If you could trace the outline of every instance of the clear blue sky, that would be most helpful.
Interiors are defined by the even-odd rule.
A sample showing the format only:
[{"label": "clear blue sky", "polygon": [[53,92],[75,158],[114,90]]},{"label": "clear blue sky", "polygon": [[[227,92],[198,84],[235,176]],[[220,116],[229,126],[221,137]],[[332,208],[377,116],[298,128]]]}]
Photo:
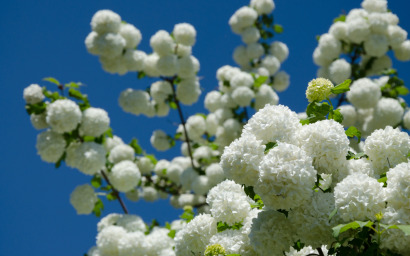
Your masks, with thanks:
[{"label": "clear blue sky", "polygon": [[[62,256],[83,255],[95,242],[97,217],[91,216],[77,216],[69,201],[69,195],[76,186],[88,182],[90,178],[73,169],[65,167],[56,170],[53,165],[42,162],[35,151],[37,131],[32,128],[24,108],[22,90],[31,83],[43,85],[42,78],[50,76],[58,78],[61,82],[80,81],[88,85],[83,89],[89,96],[92,105],[106,109],[110,116],[114,132],[127,141],[136,136],[147,151],[163,158],[172,159],[179,150],[174,150],[165,154],[157,154],[148,143],[153,128],[161,128],[170,132],[174,131],[173,123],[178,120],[175,113],[165,118],[148,119],[123,113],[118,106],[117,100],[121,91],[129,87],[144,89],[154,80],[137,80],[133,73],[122,76],[106,74],[101,68],[97,58],[87,53],[84,44],[84,39],[90,31],[89,23],[93,14],[100,9],[111,9],[120,14],[123,19],[139,28],[143,36],[140,49],[150,53],[149,38],[159,29],[171,31],[175,23],[186,22],[193,24],[197,30],[197,42],[192,51],[201,63],[201,85],[204,91],[200,101],[192,108],[184,108],[185,115],[204,111],[202,100],[207,92],[217,87],[215,72],[221,65],[234,64],[231,56],[234,48],[241,43],[239,37],[230,32],[228,20],[235,10],[249,2],[244,0],[190,0],[110,1],[106,0],[92,1],[18,0],[14,1],[3,1],[0,11],[0,26],[2,33],[0,44],[0,84],[2,91],[0,102],[3,140],[0,154],[2,161],[0,176],[0,215],[3,220],[0,226],[0,255],[23,255]],[[341,13],[360,6],[360,0],[276,0],[275,21],[284,26],[284,33],[274,38],[287,43],[291,54],[281,68],[291,75],[291,87],[285,92],[280,94],[280,103],[290,106],[294,111],[303,111],[306,105],[304,93],[307,83],[315,77],[317,68],[312,62],[312,53],[317,44],[315,36],[327,32],[332,20]],[[154,204],[140,202],[136,204],[128,203],[131,213],[141,215],[146,222],[156,218],[162,222],[174,220],[181,212],[172,208],[164,201]],[[400,25],[406,30],[410,31],[409,1],[396,0],[389,3],[389,8],[400,17]],[[404,81],[410,82],[410,63],[393,62]],[[112,212],[122,212],[117,202],[106,203],[105,214]]]}]

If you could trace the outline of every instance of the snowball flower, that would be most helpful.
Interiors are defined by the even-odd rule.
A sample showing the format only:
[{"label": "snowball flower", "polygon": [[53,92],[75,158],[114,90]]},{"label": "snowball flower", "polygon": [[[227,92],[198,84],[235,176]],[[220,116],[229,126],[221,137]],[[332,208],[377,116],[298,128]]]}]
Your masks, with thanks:
[{"label": "snowball flower", "polygon": [[142,38],[141,32],[133,25],[128,23],[126,24],[121,24],[119,34],[125,39],[126,43],[126,48],[136,48],[139,44]]},{"label": "snowball flower", "polygon": [[208,178],[208,183],[209,181],[210,186],[214,186],[224,180],[225,176],[224,172],[222,168],[219,164],[215,163],[214,163],[210,165],[205,169],[205,173]]},{"label": "snowball flower", "polygon": [[156,53],[160,56],[164,56],[169,55],[173,52],[174,44],[173,40],[169,33],[164,30],[160,30],[150,38],[150,45]]},{"label": "snowball flower", "polygon": [[375,105],[373,116],[374,114],[374,121],[375,121],[380,124],[375,127],[376,128],[382,128],[388,125],[392,126],[396,126],[397,125],[401,122],[404,111],[403,107],[401,105],[398,100],[391,98],[381,98],[377,103],[376,107]]},{"label": "snowball flower", "polygon": [[406,61],[410,60],[410,40],[407,40],[405,41],[395,48],[394,49],[394,54],[397,59],[401,61]]},{"label": "snowball flower", "polygon": [[43,161],[51,163],[56,163],[60,158],[63,154],[65,150],[66,142],[62,135],[57,133],[50,130],[47,130],[37,135],[37,139],[36,146],[37,151]]},{"label": "snowball flower", "polygon": [[387,1],[385,0],[364,0],[361,4],[361,5],[366,11],[371,12],[386,12],[387,10]]},{"label": "snowball flower", "polygon": [[170,143],[168,139],[168,136],[164,131],[160,130],[155,130],[152,135],[150,141],[152,146],[156,149],[160,151],[164,151],[170,148],[171,147]]},{"label": "snowball flower", "polygon": [[338,108],[343,117],[342,125],[345,127],[347,127],[354,126],[356,122],[357,116],[357,114],[355,108],[351,105],[343,105],[339,107]]},{"label": "snowball flower", "polygon": [[38,114],[38,115],[33,113],[33,114],[30,115],[30,119],[31,123],[35,129],[40,130],[44,129],[49,127],[49,126],[46,121],[46,113]]},{"label": "snowball flower", "polygon": [[260,86],[258,91],[256,95],[255,96],[255,101],[254,108],[258,110],[262,108],[267,104],[273,105],[277,105],[279,101],[279,98],[275,91],[272,88],[272,87],[266,84],[262,84],[264,85]]},{"label": "snowball flower", "polygon": [[80,109],[78,105],[73,101],[68,99],[60,99],[55,101],[47,106],[46,119],[47,122],[50,126],[52,130],[58,133],[62,133],[69,132],[75,129],[80,122],[82,118],[82,114]]},{"label": "snowball flower", "polygon": [[157,102],[165,102],[166,99],[171,95],[172,95],[172,85],[167,81],[158,81],[151,84],[150,89],[150,94],[153,99]]},{"label": "snowball flower", "polygon": [[133,161],[125,160],[114,165],[109,174],[109,179],[111,183],[118,191],[123,192],[128,192],[135,188],[139,182],[141,177],[141,174],[138,168]]},{"label": "snowball flower", "polygon": [[176,55],[164,55],[166,56],[161,56],[158,60],[156,64],[157,64],[157,68],[160,75],[169,77],[173,76],[178,72],[179,68],[179,64],[178,59]]},{"label": "snowball flower", "polygon": [[276,41],[274,41],[270,46],[269,52],[274,56],[281,62],[285,61],[287,58],[289,54],[289,50],[286,44],[282,42]]},{"label": "snowball flower", "polygon": [[42,89],[38,84],[31,84],[31,85],[25,88],[23,92],[23,97],[27,104],[35,104],[41,102],[42,102],[45,97]]},{"label": "snowball flower", "polygon": [[137,115],[147,112],[147,111],[149,107],[150,97],[148,93],[144,91],[140,90],[134,90],[130,88],[121,92],[120,96],[118,100],[121,107],[125,112],[128,112]]},{"label": "snowball flower", "polygon": [[186,105],[191,105],[197,101],[199,96],[201,93],[200,87],[199,83],[197,79],[193,79],[189,78],[191,79],[183,79],[177,86],[176,93],[178,100],[182,103]]},{"label": "snowball flower", "polygon": [[242,39],[242,40],[245,44],[249,44],[254,43],[258,41],[260,37],[260,33],[258,29],[255,27],[248,27],[241,33]]},{"label": "snowball flower", "polygon": [[276,209],[283,209],[288,210],[301,204],[305,201],[310,199],[316,179],[316,171],[312,165],[312,158],[299,148],[293,145],[279,142],[277,146],[271,149],[263,158],[259,166],[259,178],[257,183],[254,188],[256,193],[260,195],[266,207]]},{"label": "snowball flower", "polygon": [[89,175],[94,175],[105,166],[106,160],[106,151],[103,145],[92,142],[85,142],[80,144],[76,144],[72,143],[66,150],[66,157],[65,161],[68,166],[79,169],[83,173]]},{"label": "snowball flower", "polygon": [[275,6],[273,0],[251,0],[250,5],[253,8],[257,11],[258,15],[267,14],[269,14],[274,10]]},{"label": "snowball flower", "polygon": [[247,87],[237,87],[239,88],[235,88],[231,95],[232,97],[232,98],[236,104],[242,107],[245,107],[250,105],[251,101],[255,96],[254,91]]},{"label": "snowball flower", "polygon": [[137,50],[129,49],[127,49],[122,59],[123,64],[125,65],[128,71],[139,71],[143,70],[144,66],[144,62],[146,57],[147,56],[145,52]]},{"label": "snowball flower", "polygon": [[215,112],[218,109],[222,107],[221,96],[222,96],[220,92],[218,91],[210,91],[205,97],[204,104],[206,109],[211,112]]},{"label": "snowball flower", "polygon": [[279,70],[281,65],[279,59],[276,57],[272,55],[267,55],[262,61],[261,66],[267,69],[268,70],[270,75],[275,75],[278,70]]},{"label": "snowball flower", "polygon": [[408,111],[404,114],[403,119],[403,124],[405,129],[410,130],[410,111]]},{"label": "snowball flower", "polygon": [[108,159],[111,163],[115,163],[114,164],[124,160],[129,160],[133,161],[134,159],[134,153],[135,155],[134,149],[130,146],[126,144],[119,144],[117,145],[111,149]]},{"label": "snowball flower", "polygon": [[358,44],[362,42],[369,36],[370,32],[370,26],[368,22],[363,18],[358,18],[351,20],[347,20],[347,36],[350,41],[354,43],[358,43]]},{"label": "snowball flower", "polygon": [[402,208],[410,210],[410,163],[402,163],[391,169],[386,173],[387,179],[387,187],[386,192],[388,205],[393,207],[396,209]]},{"label": "snowball flower", "polygon": [[331,80],[338,84],[342,83],[346,79],[350,78],[351,74],[351,65],[344,59],[336,59],[329,67],[329,72]]},{"label": "snowball flower", "polygon": [[175,39],[175,42],[178,43],[188,46],[192,46],[195,44],[196,36],[196,32],[195,28],[191,25],[187,23],[179,23],[174,26],[173,35]]},{"label": "snowball flower", "polygon": [[99,34],[101,34],[109,32],[116,33],[119,31],[121,24],[121,17],[117,14],[114,12],[110,10],[100,10],[96,12],[92,18],[91,23],[92,30],[98,33]]},{"label": "snowball flower", "polygon": [[280,71],[275,74],[272,87],[277,91],[280,92],[284,91],[289,87],[290,81],[290,76],[284,71]]},{"label": "snowball flower", "polygon": [[334,189],[335,200],[335,204],[341,218],[346,222],[357,220],[361,220],[363,221],[368,219],[373,220],[375,219],[375,215],[385,208],[385,202],[386,198],[383,183],[378,182],[377,180],[361,173],[356,173],[348,176],[336,185]]},{"label": "snowball flower", "polygon": [[95,203],[98,201],[98,198],[94,191],[93,187],[88,184],[83,184],[85,185],[77,186],[75,189],[71,194],[70,197],[70,202],[72,206],[76,209],[78,215],[79,214],[89,214],[93,211]]},{"label": "snowball flower", "polygon": [[90,107],[83,112],[83,115],[79,130],[80,134],[90,136],[97,137],[101,135],[106,131],[109,129],[110,120],[106,111],[102,109]]},{"label": "snowball flower", "polygon": [[331,93],[331,89],[335,88],[333,84],[330,80],[323,78],[312,79],[308,84],[308,87],[306,91],[306,96],[309,102],[318,101],[322,101],[329,97]]},{"label": "snowball flower", "polygon": [[121,239],[122,239],[127,235],[127,231],[123,228],[118,226],[108,226],[100,231],[97,236],[97,240],[96,243],[101,254],[102,255],[119,255],[119,246]]},{"label": "snowball flower", "polygon": [[350,90],[346,94],[347,99],[357,108],[367,109],[368,108],[373,108],[377,103],[381,97],[381,92],[380,87],[376,85],[373,81],[368,78],[362,78],[353,82],[351,86],[350,85]]}]

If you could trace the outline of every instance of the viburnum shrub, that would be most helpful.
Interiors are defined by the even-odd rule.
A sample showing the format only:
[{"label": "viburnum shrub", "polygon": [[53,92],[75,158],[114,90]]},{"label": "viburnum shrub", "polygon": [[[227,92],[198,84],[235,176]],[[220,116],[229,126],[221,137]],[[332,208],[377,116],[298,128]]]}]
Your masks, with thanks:
[{"label": "viburnum shrub", "polygon": [[[326,34],[321,35],[313,55],[314,62],[320,66],[316,79],[306,82],[307,111],[298,114],[286,106],[278,105],[280,93],[290,85],[289,74],[279,69],[290,53],[285,43],[273,40],[283,29],[275,21],[272,13],[275,8],[274,0],[251,0],[249,4],[238,9],[229,20],[232,31],[240,36],[243,43],[234,49],[233,58],[238,66],[224,65],[216,71],[218,89],[206,93],[204,104],[209,113],[184,116],[183,108],[194,104],[202,93],[198,76],[201,62],[191,54],[196,41],[196,29],[189,23],[176,24],[172,31],[159,30],[150,39],[151,53],[138,48],[142,38],[141,32],[111,10],[99,10],[91,19],[91,31],[84,41],[89,53],[97,56],[104,70],[115,75],[134,71],[139,80],[151,78],[151,86],[138,90],[130,88],[119,93],[119,105],[126,112],[136,115],[164,117],[171,111],[178,112],[178,128],[171,135],[160,129],[154,130],[149,141],[156,150],[165,151],[180,143],[182,154],[171,159],[158,159],[144,150],[135,138],[126,144],[110,127],[110,119],[106,111],[92,105],[87,96],[81,92],[81,83],[63,83],[52,77],[43,79],[57,86],[41,87],[35,83],[24,89],[23,95],[32,126],[39,131],[36,147],[42,160],[60,166],[64,163],[90,177],[90,183],[77,186],[70,195],[70,202],[79,214],[104,215],[98,224],[96,243],[86,255],[91,256],[170,255],[241,256],[264,255],[410,255],[410,136],[400,128],[410,128],[410,117],[406,103],[401,97],[409,92],[393,67],[393,61],[386,53],[393,51],[395,58],[402,61],[410,61],[410,42],[405,31],[398,24],[399,18],[388,9],[386,0],[364,0],[360,7],[336,18]],[[183,209],[181,218],[161,226],[157,221],[147,224],[138,216],[128,212],[126,203],[142,200],[154,201],[167,198],[172,206]],[[101,196],[120,203],[124,213],[105,213]]]}]

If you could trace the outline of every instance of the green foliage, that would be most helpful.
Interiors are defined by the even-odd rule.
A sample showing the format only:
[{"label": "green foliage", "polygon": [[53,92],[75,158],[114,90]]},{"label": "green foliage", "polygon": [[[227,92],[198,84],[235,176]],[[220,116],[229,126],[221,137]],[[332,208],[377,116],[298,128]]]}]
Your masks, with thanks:
[{"label": "green foliage", "polygon": [[274,28],[274,31],[278,34],[284,33],[283,32],[283,27],[281,25],[275,24],[273,28]]},{"label": "green foliage", "polygon": [[151,160],[151,161],[155,166],[158,161],[155,157],[154,155],[148,154],[144,156]]},{"label": "green foliage", "polygon": [[94,175],[92,179],[91,180],[91,184],[94,188],[98,188],[97,189],[101,187],[102,183],[102,181],[101,176],[97,175]]},{"label": "green foliage", "polygon": [[131,146],[134,150],[137,155],[139,155],[143,153],[142,147],[138,144],[138,140],[135,138],[133,138],[129,144],[129,146]]},{"label": "green foliage", "polygon": [[269,142],[264,146],[266,146],[264,152],[266,155],[270,150],[271,149],[277,146],[279,144],[276,142]]},{"label": "green foliage", "polygon": [[297,241],[296,241],[292,247],[298,251],[299,251],[304,248],[305,244],[303,243],[299,240]]},{"label": "green foliage", "polygon": [[170,230],[168,234],[169,237],[173,239],[174,239],[176,234],[176,230]]},{"label": "green foliage", "polygon": [[146,76],[145,72],[141,71],[137,72],[137,78],[140,79],[144,78]]},{"label": "green foliage", "polygon": [[192,207],[190,206],[185,206],[184,209],[184,211],[182,215],[180,215],[180,218],[184,220],[188,223],[194,218],[195,214]]},{"label": "green foliage", "polygon": [[334,94],[340,94],[344,93],[348,91],[350,91],[350,89],[349,87],[352,81],[349,79],[346,80],[340,84],[331,89],[331,92]]},{"label": "green foliage", "polygon": [[155,219],[153,219],[150,225],[146,225],[146,229],[147,227],[145,234],[146,235],[150,234],[154,227],[160,226],[160,223]]},{"label": "green foliage", "polygon": [[55,168],[59,168],[61,165],[62,161],[64,161],[66,157],[66,152],[63,153],[63,154],[58,160],[55,164]]},{"label": "green foliage", "polygon": [[363,152],[362,152],[355,154],[354,152],[350,151],[348,151],[348,153],[346,157],[347,160],[351,160],[352,159],[357,160],[363,158],[369,159],[368,158],[368,156]]},{"label": "green foliage", "polygon": [[47,107],[47,104],[44,102],[38,102],[40,103],[32,104],[27,104],[25,107],[26,110],[29,115],[34,114],[41,114],[45,112]]},{"label": "green foliage", "polygon": [[106,195],[107,200],[112,201],[117,200],[117,198],[118,200],[117,193],[113,191],[109,193]]},{"label": "green foliage", "polygon": [[104,205],[101,199],[97,199],[99,200],[95,203],[94,208],[92,212],[96,217],[100,217],[102,212],[104,208]]},{"label": "green foliage", "polygon": [[256,203],[252,203],[251,206],[252,210],[254,208],[262,209],[264,206],[264,204],[260,196],[255,193],[253,187],[251,186],[246,186],[244,183],[243,185],[244,191],[248,197],[250,197]]},{"label": "green foliage", "polygon": [[302,125],[308,124],[310,123],[314,123],[318,121],[325,120],[327,116],[332,109],[332,107],[326,102],[321,103],[316,101],[314,101],[310,103],[309,104],[306,111],[307,117],[308,115],[307,119],[301,120]]},{"label": "green foliage", "polygon": [[338,210],[336,207],[329,215],[329,221],[334,217]]},{"label": "green foliage", "polygon": [[268,78],[267,76],[260,76],[254,80],[254,84],[252,85],[256,88],[259,88],[261,85],[265,83]]},{"label": "green foliage", "polygon": [[333,23],[339,22],[337,21],[345,22],[346,18],[346,15],[342,14],[341,15],[333,20]]},{"label": "green foliage", "polygon": [[345,132],[345,134],[349,137],[354,138],[352,137],[356,137],[358,138],[358,142],[360,142],[361,138],[361,133],[356,127],[352,126],[348,128]]},{"label": "green foliage", "polygon": [[64,99],[63,95],[62,97],[58,92],[53,92],[53,93],[49,91],[44,87],[43,89],[43,93],[45,97],[49,98],[51,101],[52,102],[53,102],[59,99]]},{"label": "green foliage", "polygon": [[87,96],[82,94],[80,91],[74,88],[69,88],[68,92],[70,97],[74,98],[80,101],[80,103],[78,104],[82,112],[83,111],[91,106],[90,104]]},{"label": "green foliage", "polygon": [[242,227],[243,227],[243,226],[242,222],[238,222],[231,226],[229,225],[225,222],[220,221],[220,222],[217,223],[217,231],[220,232],[227,230],[227,229],[238,230]]},{"label": "green foliage", "polygon": [[54,84],[58,86],[62,85],[61,84],[58,80],[52,77],[47,77],[42,79],[45,81],[47,81]]}]

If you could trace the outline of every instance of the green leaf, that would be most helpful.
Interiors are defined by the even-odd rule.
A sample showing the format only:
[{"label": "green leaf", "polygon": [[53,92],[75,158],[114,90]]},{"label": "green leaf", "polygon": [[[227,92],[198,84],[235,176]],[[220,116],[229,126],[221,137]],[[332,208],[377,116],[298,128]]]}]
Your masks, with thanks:
[{"label": "green leaf", "polygon": [[63,86],[65,87],[68,88],[76,88],[78,89],[81,85],[82,87],[82,83],[80,82],[69,82],[71,83],[67,83]]},{"label": "green leaf", "polygon": [[399,86],[394,88],[395,90],[398,94],[399,95],[407,95],[409,93],[409,89],[404,86]]},{"label": "green leaf", "polygon": [[41,114],[45,112],[47,107],[47,104],[45,102],[41,102],[39,103],[33,104],[29,104],[25,105],[25,108],[27,112],[29,115],[34,114]]},{"label": "green leaf", "polygon": [[177,105],[174,101],[170,101],[169,104],[170,108],[175,109],[177,109]]},{"label": "green leaf", "polygon": [[218,233],[226,230],[229,229],[229,225],[225,222],[221,222],[221,221],[217,223],[217,229]]},{"label": "green leaf", "polygon": [[269,78],[266,76],[259,76],[259,77],[255,79],[253,87],[254,86],[256,88],[258,88]]},{"label": "green leaf", "polygon": [[332,119],[341,124],[344,118],[339,109],[337,109],[333,111]]},{"label": "green leaf", "polygon": [[331,89],[331,92],[334,94],[339,94],[344,93],[350,90],[349,85],[350,87],[351,81],[352,80],[348,79],[346,80],[340,84]]},{"label": "green leaf", "polygon": [[102,184],[102,180],[100,176],[94,175],[94,176],[91,181],[91,185],[96,188],[100,188]]},{"label": "green leaf", "polygon": [[348,153],[346,157],[347,160],[351,160],[352,159],[357,160],[363,158],[369,159],[368,158],[368,156],[363,152],[362,152],[355,154],[354,152],[350,151],[348,151]]},{"label": "green leaf", "polygon": [[275,24],[273,28],[275,32],[279,34],[283,33],[283,27],[281,25],[277,24]]},{"label": "green leaf", "polygon": [[134,150],[137,155],[139,155],[143,153],[143,151],[141,147],[138,143],[138,140],[135,138],[133,138],[129,144],[129,146],[131,146]]},{"label": "green leaf", "polygon": [[371,227],[373,224],[373,222],[369,221],[365,222],[359,221],[355,221],[347,224],[340,224],[335,227],[332,228],[333,232],[333,236],[336,238],[342,233],[351,229],[355,230],[354,229],[366,227]]},{"label": "green leaf", "polygon": [[392,69],[388,69],[382,72],[382,75],[388,75],[386,76],[395,75],[397,76],[398,75],[397,70],[390,68]]},{"label": "green leaf", "polygon": [[83,141],[86,142],[93,142],[95,139],[95,137],[91,136],[83,136]]},{"label": "green leaf", "polygon": [[184,211],[182,215],[179,217],[184,220],[188,223],[194,218],[194,212],[192,207],[186,206],[185,208],[184,206]]},{"label": "green leaf", "polygon": [[278,145],[277,142],[269,142],[264,146],[266,146],[264,152],[266,155],[270,150],[271,149],[277,146]]},{"label": "green leaf", "polygon": [[333,23],[339,22],[337,21],[345,22],[346,18],[346,15],[342,14],[341,15],[333,20]]},{"label": "green leaf", "polygon": [[137,73],[137,78],[140,79],[144,78],[146,76],[145,72],[141,71]]},{"label": "green leaf", "polygon": [[336,208],[330,213],[329,218],[329,222],[337,212],[338,209]]},{"label": "green leaf", "polygon": [[264,14],[266,15],[262,15],[262,23],[268,27],[270,27],[272,25],[273,21],[273,17],[272,15],[268,15]]},{"label": "green leaf", "polygon": [[59,168],[61,165],[62,161],[64,161],[66,157],[66,152],[63,153],[63,154],[55,164],[55,168]]},{"label": "green leaf", "polygon": [[107,200],[112,201],[113,201],[117,199],[117,197],[114,192],[112,192],[106,195]]},{"label": "green leaf", "polygon": [[155,166],[158,161],[155,157],[154,155],[148,154],[144,156],[151,160],[151,161]]},{"label": "green leaf", "polygon": [[302,125],[306,125],[310,123],[310,119],[308,118],[304,119],[301,119],[300,122]]},{"label": "green leaf", "polygon": [[98,198],[98,201],[95,203],[94,208],[92,212],[93,212],[95,216],[100,217],[102,212],[104,208],[104,205],[101,199]]},{"label": "green leaf", "polygon": [[[314,123],[321,120],[325,120],[327,115],[331,111],[332,107],[326,102],[321,103],[316,101],[310,102],[307,108],[306,113],[307,114],[309,123]],[[305,122],[306,119],[302,121]]]},{"label": "green leaf", "polygon": [[403,231],[404,232],[406,236],[410,235],[410,225],[396,225],[398,228],[399,229]]},{"label": "green leaf", "polygon": [[345,134],[349,137],[354,138],[352,137],[356,137],[358,138],[358,142],[360,142],[361,138],[361,133],[356,127],[352,126],[348,128],[345,132]]},{"label": "green leaf", "polygon": [[170,230],[168,234],[168,236],[172,238],[172,239],[175,238],[176,230]]},{"label": "green leaf", "polygon": [[113,133],[111,132],[113,132],[112,128],[109,128],[104,134],[108,137],[113,138]]},{"label": "green leaf", "polygon": [[47,77],[42,79],[45,81],[49,81],[48,82],[56,84],[58,86],[61,84],[58,80],[52,77]]},{"label": "green leaf", "polygon": [[70,88],[68,92],[69,92],[69,96],[79,100],[83,100],[87,97],[83,95],[80,91],[75,89],[76,88]]}]

